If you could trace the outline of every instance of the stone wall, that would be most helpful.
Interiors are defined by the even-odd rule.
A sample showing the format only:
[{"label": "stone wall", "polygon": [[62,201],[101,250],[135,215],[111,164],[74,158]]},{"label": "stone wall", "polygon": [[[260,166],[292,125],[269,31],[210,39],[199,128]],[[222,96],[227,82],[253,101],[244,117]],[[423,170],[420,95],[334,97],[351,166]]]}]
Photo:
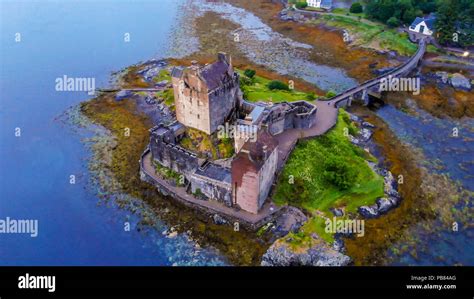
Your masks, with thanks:
[{"label": "stone wall", "polygon": [[[209,199],[221,202],[230,207],[232,206],[232,190],[230,182],[222,182],[215,180],[213,180],[208,177],[198,175],[194,173],[190,175],[189,179],[191,183],[191,191],[194,195],[199,191]],[[230,176],[230,170],[229,173]]]},{"label": "stone wall", "polygon": [[211,92],[208,96],[209,97],[210,115],[209,134],[214,132],[217,130],[218,126],[224,124],[226,120],[234,118],[232,114],[236,113],[240,101],[239,98],[240,96],[239,77],[237,73],[234,73],[234,77],[230,80],[217,89]]},{"label": "stone wall", "polygon": [[275,149],[269,156],[265,163],[260,170],[259,177],[260,184],[259,189],[259,193],[258,202],[259,208],[262,207],[269,193],[276,175],[278,160],[278,148]]},{"label": "stone wall", "polygon": [[194,153],[190,152],[179,146],[172,143],[166,142],[163,137],[152,133],[150,140],[150,149],[152,153],[153,159],[159,162],[160,164],[177,172],[185,174],[185,175],[194,171],[198,166],[198,157]]},{"label": "stone wall", "polygon": [[[274,106],[267,117],[266,122],[272,135],[276,135],[281,133],[286,130],[291,129],[304,129],[309,128],[313,126],[316,120],[316,113],[317,109],[316,106],[304,101],[299,101],[290,103],[285,102],[277,104]],[[286,106],[285,109],[280,109],[279,105],[282,107]]]}]

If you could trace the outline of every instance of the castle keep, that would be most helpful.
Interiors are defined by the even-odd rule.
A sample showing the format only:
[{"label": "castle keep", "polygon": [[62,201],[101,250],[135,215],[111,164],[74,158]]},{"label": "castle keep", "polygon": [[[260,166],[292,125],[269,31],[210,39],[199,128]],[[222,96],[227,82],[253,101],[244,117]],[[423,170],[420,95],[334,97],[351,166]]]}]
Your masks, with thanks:
[{"label": "castle keep", "polygon": [[[278,170],[279,160],[288,158],[279,156],[278,141],[274,136],[291,129],[301,129],[310,128],[315,122],[316,106],[304,101],[274,104],[270,103],[251,103],[244,100],[239,85],[239,76],[233,69],[231,58],[224,53],[219,53],[217,62],[201,66],[194,62],[188,68],[174,68],[172,72],[172,81],[175,97],[176,121],[168,125],[160,124],[150,130],[150,149],[153,161],[184,176],[186,191],[203,200],[213,200],[230,207],[235,207],[253,214],[258,214],[269,195]],[[203,158],[181,146],[180,141],[185,134],[186,127],[197,129],[209,135],[223,128],[232,127],[234,131],[234,143],[235,155],[230,159],[214,161],[208,158]]]},{"label": "castle keep", "polygon": [[174,93],[177,120],[186,126],[197,129],[206,133],[211,134],[216,131],[217,127],[231,117],[236,111],[239,101],[240,94],[238,74],[234,72],[230,58],[227,57],[225,53],[219,53],[217,61],[202,67],[198,66],[196,62],[190,67],[184,69],[180,68],[175,68],[172,73],[172,81]]}]

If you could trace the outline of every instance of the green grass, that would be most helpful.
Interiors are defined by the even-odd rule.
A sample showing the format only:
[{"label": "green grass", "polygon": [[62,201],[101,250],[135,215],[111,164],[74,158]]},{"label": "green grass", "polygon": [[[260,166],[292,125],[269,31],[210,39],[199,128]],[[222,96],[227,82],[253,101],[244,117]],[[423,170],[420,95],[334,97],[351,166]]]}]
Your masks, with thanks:
[{"label": "green grass", "polygon": [[[267,79],[256,75],[253,79],[253,85],[246,85],[241,83],[241,89],[246,99],[251,102],[266,101],[274,102],[276,103],[285,101],[292,102],[292,101],[307,100],[308,93],[302,92],[295,90],[288,91],[282,90],[270,90],[267,86],[272,80]],[[243,71],[237,70],[238,73],[242,76],[244,76]]]},{"label": "green grass", "polygon": [[174,180],[178,186],[182,186],[181,182],[180,184],[181,178],[181,174],[180,174],[169,168],[163,166],[157,162],[155,161],[153,161],[154,166],[157,173],[161,174],[166,180]]},{"label": "green grass", "polygon": [[331,12],[335,14],[347,15],[355,17],[359,17],[359,16],[363,18],[365,17],[365,15],[362,11],[362,13],[351,13],[348,8],[334,8]]},{"label": "green grass", "polygon": [[157,92],[156,93],[155,95],[159,98],[163,98],[164,100],[164,104],[168,106],[170,109],[174,109],[174,93],[172,88],[170,88],[165,90]]},{"label": "green grass", "polygon": [[170,72],[166,69],[162,69],[158,74],[159,75],[155,77],[154,76],[153,81],[158,82],[166,80],[169,82],[171,81],[171,76]]},{"label": "green grass", "polygon": [[349,14],[349,16],[342,14],[332,15],[323,15],[318,19],[313,22],[324,23],[332,27],[349,30],[347,31],[356,37],[356,43],[360,45],[368,45],[375,41],[378,41],[381,48],[387,50],[393,50],[398,52],[399,54],[409,56],[413,55],[417,49],[417,45],[410,42],[406,33],[398,33],[395,29],[391,29],[381,23],[370,21],[364,18],[359,19],[354,17],[361,14]]},{"label": "green grass", "polygon": [[[327,233],[325,230],[325,219],[316,216],[316,217],[311,218],[302,226],[300,230],[302,234],[306,235],[310,235],[314,232],[324,240],[329,243],[333,243],[334,241],[334,234]],[[332,221],[332,216],[331,219]]]},{"label": "green grass", "polygon": [[[305,209],[311,212],[318,210],[323,212],[330,216],[330,208],[344,206],[346,211],[356,213],[357,207],[375,202],[376,198],[383,196],[383,178],[373,172],[365,160],[374,160],[374,158],[358,147],[352,145],[344,134],[345,129],[351,125],[344,116],[345,112],[341,110],[338,119],[337,126],[323,136],[301,142],[292,153],[280,177],[273,199],[276,204],[291,204]],[[323,176],[325,169],[324,161],[331,155],[342,157],[356,174],[352,186],[346,190],[342,190],[326,181]]]},{"label": "green grass", "polygon": [[[325,219],[317,214],[321,212],[332,221],[333,215],[329,209],[345,207],[345,215],[341,218],[350,218],[357,212],[358,206],[374,204],[376,199],[384,196],[384,182],[382,177],[373,172],[366,162],[367,160],[376,161],[374,157],[349,142],[345,132],[355,130],[345,110],[340,110],[336,126],[325,135],[298,144],[288,160],[277,184],[273,199],[277,205],[289,204],[305,209],[313,215],[301,228],[297,234],[291,234],[291,242],[292,247],[306,246],[311,234],[315,233],[328,243],[333,243],[334,235],[325,231]],[[345,157],[350,165],[357,173],[353,186],[345,190],[341,190],[324,180],[322,174],[324,170],[324,160],[331,155],[335,155]],[[295,182],[302,181],[301,186],[295,183],[291,184],[289,179],[292,174]]]}]

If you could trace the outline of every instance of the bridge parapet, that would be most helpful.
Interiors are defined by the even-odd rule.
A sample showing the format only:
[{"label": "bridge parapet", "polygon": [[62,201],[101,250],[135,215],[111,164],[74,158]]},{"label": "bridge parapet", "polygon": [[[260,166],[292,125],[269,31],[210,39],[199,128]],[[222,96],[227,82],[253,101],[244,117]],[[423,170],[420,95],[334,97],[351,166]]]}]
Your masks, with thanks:
[{"label": "bridge parapet", "polygon": [[419,46],[417,52],[407,61],[401,65],[397,67],[391,71],[383,75],[373,79],[367,81],[355,87],[349,89],[340,94],[339,94],[328,100],[331,103],[336,107],[350,106],[352,100],[356,95],[360,94],[362,99],[367,106],[368,102],[368,94],[374,88],[378,90],[382,79],[389,76],[394,77],[402,76],[407,74],[417,67],[425,52],[426,48],[426,42],[424,38],[419,41]]}]

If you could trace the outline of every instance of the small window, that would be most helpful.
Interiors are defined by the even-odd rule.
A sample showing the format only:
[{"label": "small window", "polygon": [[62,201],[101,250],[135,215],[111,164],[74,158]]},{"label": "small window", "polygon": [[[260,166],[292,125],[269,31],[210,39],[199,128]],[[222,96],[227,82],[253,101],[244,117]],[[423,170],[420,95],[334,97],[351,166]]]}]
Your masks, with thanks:
[{"label": "small window", "polygon": [[197,113],[197,118],[200,119],[200,115],[198,114]]}]

